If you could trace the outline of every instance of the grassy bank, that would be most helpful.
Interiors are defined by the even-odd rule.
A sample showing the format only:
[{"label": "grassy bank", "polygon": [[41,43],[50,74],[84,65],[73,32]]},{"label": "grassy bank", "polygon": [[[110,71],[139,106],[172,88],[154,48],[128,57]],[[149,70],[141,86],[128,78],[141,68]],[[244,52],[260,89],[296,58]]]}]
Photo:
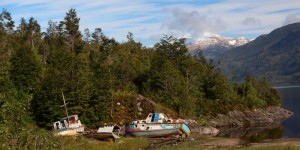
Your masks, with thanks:
[{"label": "grassy bank", "polygon": [[265,141],[262,143],[252,143],[246,144],[238,138],[228,138],[216,137],[212,137],[210,138],[205,138],[197,139],[190,141],[189,141],[175,145],[165,145],[158,148],[160,150],[184,150],[205,149],[232,149],[251,150],[299,150],[300,148],[300,139],[281,139],[269,141]]},{"label": "grassy bank", "polygon": [[83,137],[61,137],[62,139],[62,145],[61,149],[64,150],[97,150],[101,149],[102,150],[134,150],[143,149],[149,145],[148,140],[144,138],[121,138],[118,143],[117,141],[116,143],[112,142],[101,141],[87,138]]}]

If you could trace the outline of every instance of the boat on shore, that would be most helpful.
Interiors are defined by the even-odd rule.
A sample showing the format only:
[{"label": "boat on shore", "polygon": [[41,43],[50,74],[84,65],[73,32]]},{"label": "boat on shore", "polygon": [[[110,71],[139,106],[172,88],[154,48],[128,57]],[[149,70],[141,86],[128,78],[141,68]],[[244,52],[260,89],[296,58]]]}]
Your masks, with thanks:
[{"label": "boat on shore", "polygon": [[78,135],[84,132],[84,126],[81,122],[78,117],[78,115],[71,115],[69,116],[67,108],[67,103],[65,102],[65,98],[63,93],[62,91],[62,96],[64,105],[61,106],[64,106],[67,117],[62,118],[60,121],[57,121],[53,123],[54,135],[57,136],[71,136]]},{"label": "boat on shore", "polygon": [[78,119],[78,115],[73,115],[63,118],[59,121],[57,121],[53,123],[54,135],[67,136],[71,136],[78,135],[84,132],[84,125],[82,125],[80,120]]},{"label": "boat on shore", "polygon": [[121,129],[118,125],[114,124],[107,124],[107,125],[105,124],[104,126],[97,128],[99,129],[95,132],[96,131],[90,131],[84,132],[84,134],[83,135],[87,137],[96,139],[100,140],[104,140],[108,141],[112,139],[113,141],[117,141],[120,137],[119,138],[120,130]]},{"label": "boat on shore", "polygon": [[127,136],[132,136],[139,137],[137,136],[150,137],[166,137],[174,135],[181,135],[182,137],[186,137],[190,135],[191,129],[188,127],[189,126],[179,119],[174,119],[168,118],[165,114],[161,113],[150,113],[146,119],[144,120],[140,120],[134,121],[126,127],[126,128],[125,132]]}]

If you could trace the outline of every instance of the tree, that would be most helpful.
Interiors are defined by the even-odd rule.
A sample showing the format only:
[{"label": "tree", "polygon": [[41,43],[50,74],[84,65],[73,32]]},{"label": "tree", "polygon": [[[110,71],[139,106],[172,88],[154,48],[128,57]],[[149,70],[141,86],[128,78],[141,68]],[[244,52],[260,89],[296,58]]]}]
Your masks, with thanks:
[{"label": "tree", "polygon": [[133,42],[134,42],[133,34],[130,32],[128,32],[127,39],[128,39],[128,43]]},{"label": "tree", "polygon": [[19,25],[17,28],[17,31],[19,35],[20,36],[22,41],[26,41],[23,39],[25,39],[28,31],[27,32],[28,28],[27,25],[28,27],[26,20],[23,18],[22,17]]},{"label": "tree", "polygon": [[239,94],[246,104],[247,107],[252,109],[254,108],[258,108],[266,105],[267,103],[258,96],[258,92],[256,86],[255,87],[256,82],[255,78],[251,77],[252,76],[248,76],[245,78],[245,82],[241,84],[238,90],[238,94]]},{"label": "tree", "polygon": [[36,48],[35,47],[35,43],[39,40],[40,40],[41,36],[40,30],[40,26],[37,21],[38,20],[36,20],[32,17],[30,17],[28,25],[28,31],[30,43],[32,49]]},{"label": "tree", "polygon": [[160,52],[165,55],[174,62],[175,66],[178,67],[179,67],[182,61],[186,58],[188,50],[186,46],[185,45],[185,40],[184,38],[178,39],[171,36],[164,36],[160,41],[160,43],[155,44],[155,47],[156,51]]},{"label": "tree", "polygon": [[7,12],[4,8],[2,12],[0,15],[0,88],[0,94],[3,89],[7,81],[8,82],[9,81],[10,71],[10,60],[14,51],[18,44],[17,43],[15,40],[15,36],[12,34],[11,33],[13,32],[14,22],[13,22],[9,12]]},{"label": "tree", "polygon": [[17,89],[23,90],[23,91],[27,92],[32,93],[39,81],[39,77],[41,69],[39,62],[35,53],[29,48],[21,48],[15,52],[17,53],[12,57],[11,62],[12,64],[10,72],[11,76],[10,77]]},{"label": "tree", "polygon": [[104,36],[103,32],[102,34],[102,29],[100,28],[96,28],[94,32],[92,34],[92,38],[93,38],[92,42],[94,43],[101,44],[103,40]]},{"label": "tree", "polygon": [[70,9],[66,14],[65,18],[64,16],[64,21],[61,21],[59,26],[62,30],[64,36],[67,40],[66,41],[68,45],[69,45],[72,52],[76,52],[77,53],[81,51],[82,50],[81,39],[81,34],[79,30],[79,24],[80,18],[77,17],[77,14],[75,9]]},{"label": "tree", "polygon": [[20,24],[17,28],[17,31],[20,37],[21,37],[21,41],[19,42],[25,42],[29,44],[32,49],[34,49],[36,45],[41,38],[40,26],[37,21],[32,17],[30,17],[28,24],[24,18],[21,18],[21,20]]},{"label": "tree", "polygon": [[0,15],[0,31],[4,31],[8,33],[12,33],[13,31],[14,25],[14,21],[12,19],[11,14],[4,9],[3,9],[2,13]]},{"label": "tree", "polygon": [[89,43],[90,39],[90,33],[88,28],[84,29],[84,41],[87,43]]}]

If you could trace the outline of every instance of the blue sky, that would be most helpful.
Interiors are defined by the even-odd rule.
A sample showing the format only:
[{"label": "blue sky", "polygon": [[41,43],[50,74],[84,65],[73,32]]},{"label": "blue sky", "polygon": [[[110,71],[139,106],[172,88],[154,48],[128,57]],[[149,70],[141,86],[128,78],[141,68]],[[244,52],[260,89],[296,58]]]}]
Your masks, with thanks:
[{"label": "blue sky", "polygon": [[296,22],[300,22],[300,0],[129,0],[59,0],[0,0],[0,8],[4,8],[10,11],[17,27],[21,17],[23,17],[28,20],[31,16],[38,20],[43,30],[46,30],[48,21],[50,20],[59,22],[63,19],[67,11],[71,8],[75,8],[79,17],[81,18],[80,25],[80,29],[82,32],[85,28],[89,28],[91,33],[97,27],[101,27],[105,35],[112,37],[121,42],[126,40],[126,36],[128,32],[132,32],[136,41],[140,41],[146,46],[150,46],[157,42],[164,35],[172,35],[176,37],[189,37],[191,41],[195,41],[205,38],[204,34],[208,32],[231,37],[245,37],[253,39],[262,34],[266,34],[275,29],[284,25]]}]

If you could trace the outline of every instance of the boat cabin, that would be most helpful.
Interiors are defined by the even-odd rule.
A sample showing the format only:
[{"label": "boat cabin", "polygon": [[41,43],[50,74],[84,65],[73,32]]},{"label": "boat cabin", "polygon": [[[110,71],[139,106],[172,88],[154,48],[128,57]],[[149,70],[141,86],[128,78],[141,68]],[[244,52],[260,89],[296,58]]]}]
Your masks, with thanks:
[{"label": "boat cabin", "polygon": [[73,115],[63,118],[59,121],[54,122],[53,124],[54,130],[62,129],[67,128],[77,128],[82,126],[82,125],[79,119],[78,120],[78,115]]},{"label": "boat cabin", "polygon": [[172,121],[172,119],[168,118],[167,115],[166,115],[162,113],[150,113],[146,119],[146,121],[145,119],[146,123],[169,123],[167,122],[171,123]]}]

